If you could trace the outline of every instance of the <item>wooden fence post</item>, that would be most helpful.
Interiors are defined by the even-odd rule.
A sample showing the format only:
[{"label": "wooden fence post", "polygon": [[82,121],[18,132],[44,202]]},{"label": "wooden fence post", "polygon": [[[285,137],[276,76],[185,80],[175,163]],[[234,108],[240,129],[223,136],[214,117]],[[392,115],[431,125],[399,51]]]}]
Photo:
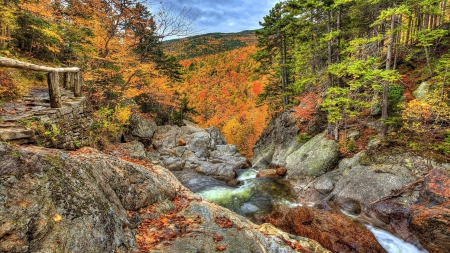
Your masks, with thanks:
[{"label": "wooden fence post", "polygon": [[83,81],[81,73],[81,71],[74,74],[74,96],[77,97],[82,97],[82,89]]},{"label": "wooden fence post", "polygon": [[62,108],[61,95],[59,84],[59,73],[57,72],[50,72],[47,74],[48,88],[49,88],[50,104],[51,108]]},{"label": "wooden fence post", "polygon": [[68,89],[66,90],[74,91],[74,74],[71,72],[64,72],[64,88]]}]

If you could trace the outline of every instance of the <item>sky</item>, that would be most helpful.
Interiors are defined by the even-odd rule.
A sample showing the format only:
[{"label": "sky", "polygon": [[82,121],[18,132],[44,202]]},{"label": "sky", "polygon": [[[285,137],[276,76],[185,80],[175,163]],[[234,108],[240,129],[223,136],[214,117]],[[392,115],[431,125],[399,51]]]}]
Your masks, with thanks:
[{"label": "sky", "polygon": [[263,21],[263,17],[269,14],[269,10],[280,0],[161,0],[166,4],[172,5],[175,11],[180,11],[184,8],[190,9],[190,12],[197,17],[195,21],[196,28],[200,30],[199,34],[218,32],[226,33],[233,32],[239,32],[245,30],[252,30],[260,28],[259,22]]}]

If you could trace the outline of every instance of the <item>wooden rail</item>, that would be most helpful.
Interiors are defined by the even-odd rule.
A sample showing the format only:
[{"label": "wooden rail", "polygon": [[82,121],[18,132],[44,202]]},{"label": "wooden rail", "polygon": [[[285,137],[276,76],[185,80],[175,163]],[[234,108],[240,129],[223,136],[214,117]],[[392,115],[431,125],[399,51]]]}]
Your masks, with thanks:
[{"label": "wooden rail", "polygon": [[0,67],[7,67],[27,70],[47,72],[47,76],[51,108],[60,108],[62,105],[61,99],[60,84],[60,73],[64,74],[63,82],[64,88],[68,89],[74,92],[75,97],[82,97],[82,89],[83,81],[80,68],[76,67],[58,68],[48,67],[24,62],[4,57],[0,57]]}]

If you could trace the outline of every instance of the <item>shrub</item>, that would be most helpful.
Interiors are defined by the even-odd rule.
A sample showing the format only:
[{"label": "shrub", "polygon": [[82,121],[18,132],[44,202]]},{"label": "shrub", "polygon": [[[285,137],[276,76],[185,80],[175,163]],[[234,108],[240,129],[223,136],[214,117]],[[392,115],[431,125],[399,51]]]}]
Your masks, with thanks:
[{"label": "shrub", "polygon": [[119,137],[121,132],[124,131],[129,123],[129,118],[131,114],[131,104],[126,106],[117,106],[113,109],[107,107],[103,107],[94,113],[93,135],[95,141],[94,145],[98,144],[102,147],[108,146],[111,141],[117,141]]},{"label": "shrub", "polygon": [[20,88],[13,80],[5,71],[0,71],[0,100],[6,101],[9,100],[16,98],[20,93]]},{"label": "shrub", "polygon": [[312,136],[306,133],[302,133],[298,135],[297,138],[298,142],[301,143],[305,143],[309,141],[312,137]]}]

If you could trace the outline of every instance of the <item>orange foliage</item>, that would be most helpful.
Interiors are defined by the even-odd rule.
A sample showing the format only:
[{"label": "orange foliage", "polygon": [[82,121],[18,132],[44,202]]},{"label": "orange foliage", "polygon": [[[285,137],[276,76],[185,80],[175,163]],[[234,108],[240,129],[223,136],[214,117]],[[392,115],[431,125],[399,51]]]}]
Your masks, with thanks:
[{"label": "orange foliage", "polygon": [[181,90],[187,93],[192,104],[199,114],[194,119],[201,127],[215,126],[223,133],[228,143],[236,145],[240,152],[248,157],[252,157],[252,148],[267,123],[268,114],[267,111],[267,106],[257,106],[256,101],[258,94],[261,93],[266,82],[266,77],[256,75],[253,70],[258,65],[250,56],[256,52],[255,46],[250,46],[220,54],[195,58],[181,61],[185,73],[184,77],[185,81]]},{"label": "orange foliage", "polygon": [[320,98],[318,94],[311,92],[310,92],[305,95],[301,97],[297,98],[296,98],[300,103],[299,105],[292,107],[295,111],[295,115],[300,126],[304,126],[307,122],[313,119],[316,112],[316,108],[319,103],[320,105]]},{"label": "orange foliage", "polygon": [[9,99],[14,98],[18,93],[18,88],[19,88],[14,82],[10,76],[4,71],[0,71],[0,100]]}]

